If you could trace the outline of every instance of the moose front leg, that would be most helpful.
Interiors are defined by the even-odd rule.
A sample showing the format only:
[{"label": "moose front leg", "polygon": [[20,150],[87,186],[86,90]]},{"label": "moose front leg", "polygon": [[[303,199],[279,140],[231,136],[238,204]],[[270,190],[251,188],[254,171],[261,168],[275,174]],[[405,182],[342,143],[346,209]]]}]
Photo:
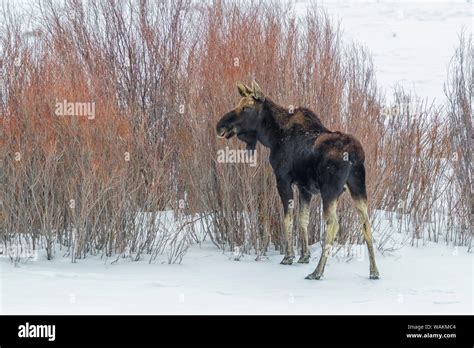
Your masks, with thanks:
[{"label": "moose front leg", "polygon": [[292,235],[293,225],[293,215],[294,211],[293,192],[291,187],[291,183],[289,180],[281,179],[277,179],[277,186],[279,194],[283,204],[284,214],[284,230],[286,242],[286,251],[285,256],[281,262],[281,264],[286,265],[291,265],[295,257],[293,245],[293,239]]},{"label": "moose front leg", "polygon": [[309,215],[310,204],[312,195],[305,188],[300,187],[299,192],[299,210],[298,219],[300,234],[302,237],[302,245],[301,254],[298,263],[309,263],[311,255],[309,249],[308,233]]}]

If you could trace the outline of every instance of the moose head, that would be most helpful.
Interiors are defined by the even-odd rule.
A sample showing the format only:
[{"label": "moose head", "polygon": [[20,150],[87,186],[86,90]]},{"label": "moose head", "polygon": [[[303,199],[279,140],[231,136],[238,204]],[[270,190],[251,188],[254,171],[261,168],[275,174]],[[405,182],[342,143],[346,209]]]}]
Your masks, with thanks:
[{"label": "moose head", "polygon": [[237,83],[237,88],[239,93],[242,97],[238,104],[235,108],[224,115],[217,124],[216,129],[217,135],[222,138],[229,139],[235,136],[239,139],[247,144],[247,150],[254,150],[257,142],[257,128],[263,105],[265,98],[258,84],[254,81],[251,88],[241,83]]}]

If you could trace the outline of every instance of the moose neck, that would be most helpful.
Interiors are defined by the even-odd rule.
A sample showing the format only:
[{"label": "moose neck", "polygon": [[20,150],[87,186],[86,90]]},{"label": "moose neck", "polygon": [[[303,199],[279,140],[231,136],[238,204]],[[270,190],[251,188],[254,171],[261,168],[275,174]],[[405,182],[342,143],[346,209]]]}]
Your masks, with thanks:
[{"label": "moose neck", "polygon": [[267,98],[264,102],[262,111],[261,120],[257,128],[257,139],[265,146],[272,149],[283,139],[283,129],[284,125],[288,122],[289,115],[288,110],[278,105],[269,99]]}]

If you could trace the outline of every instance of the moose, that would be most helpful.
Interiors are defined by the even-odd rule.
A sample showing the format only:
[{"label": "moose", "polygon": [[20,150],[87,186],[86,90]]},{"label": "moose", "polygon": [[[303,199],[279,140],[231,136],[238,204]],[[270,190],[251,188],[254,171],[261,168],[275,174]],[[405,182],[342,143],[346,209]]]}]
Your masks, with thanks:
[{"label": "moose", "polygon": [[371,229],[368,215],[364,165],[365,155],[362,146],[358,140],[351,135],[336,131],[330,131],[310,109],[301,107],[291,110],[278,105],[264,95],[259,85],[254,80],[251,88],[241,83],[237,83],[237,89],[242,98],[234,109],[225,114],[216,125],[217,137],[229,139],[235,136],[246,144],[248,150],[255,150],[257,142],[270,149],[269,161],[271,165],[276,179],[277,189],[283,205],[286,252],[281,264],[292,265],[295,258],[292,235],[293,225],[293,184],[299,189],[299,211],[298,215],[299,229],[303,241],[300,257],[297,263],[309,263],[311,257],[308,242],[309,205],[313,194],[321,194],[323,213],[326,225],[326,235],[324,247],[316,269],[305,279],[320,279],[323,275],[328,255],[339,228],[337,212],[337,203],[339,197],[347,188],[355,204],[362,226],[362,232],[367,245],[370,262],[370,279],[379,279],[379,274],[375,260]]}]

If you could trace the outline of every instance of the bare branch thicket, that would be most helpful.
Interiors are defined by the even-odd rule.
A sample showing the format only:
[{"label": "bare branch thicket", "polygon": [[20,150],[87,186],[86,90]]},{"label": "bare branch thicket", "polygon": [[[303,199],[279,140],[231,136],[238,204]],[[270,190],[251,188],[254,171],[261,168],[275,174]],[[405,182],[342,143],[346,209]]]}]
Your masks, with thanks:
[{"label": "bare branch thicket", "polygon": [[[453,170],[450,162],[453,149],[468,148],[462,125],[471,111],[472,79],[467,72],[472,70],[472,53],[459,53],[450,75],[450,124],[436,107],[401,90],[395,90],[394,103],[387,114],[368,50],[357,45],[343,45],[340,30],[321,9],[312,6],[303,17],[297,17],[290,5],[218,1],[211,4],[180,0],[176,1],[104,2],[39,2],[33,34],[25,36],[26,22],[4,3],[0,39],[0,58],[2,63],[0,137],[2,211],[0,233],[5,246],[13,243],[47,249],[48,259],[54,256],[56,246],[73,261],[91,254],[139,259],[150,254],[150,261],[165,252],[169,262],[180,261],[190,243],[209,239],[223,250],[233,251],[239,256],[251,253],[261,259],[270,247],[282,248],[281,207],[266,148],[257,146],[257,167],[246,164],[217,163],[217,151],[224,148],[244,148],[236,139],[226,143],[215,137],[215,124],[238,100],[234,82],[257,80],[271,98],[290,109],[303,106],[312,108],[330,129],[348,132],[360,139],[366,151],[367,181],[376,240],[381,249],[387,248],[395,229],[414,243],[430,240],[467,245],[469,201],[462,196],[470,184],[466,180],[472,154],[462,150]],[[350,200],[343,194],[340,205],[341,231],[338,240],[342,245],[362,242],[358,220]],[[95,103],[95,118],[57,115],[54,105],[62,101]],[[316,197],[311,204],[310,243],[318,242],[322,236],[320,200]],[[174,223],[167,214],[173,209]],[[411,104],[422,105],[414,109],[406,106]],[[299,240],[295,225],[295,244]]]},{"label": "bare branch thicket", "polygon": [[449,67],[447,81],[445,85],[445,93],[448,99],[447,113],[449,122],[449,132],[451,143],[451,158],[453,162],[451,187],[456,199],[453,203],[450,213],[451,225],[456,226],[457,230],[455,236],[460,244],[465,244],[468,239],[470,251],[472,247],[472,243],[474,208],[474,194],[473,171],[472,166],[474,143],[472,104],[474,87],[473,83],[474,53],[472,34],[468,36],[461,32],[458,45]]}]

